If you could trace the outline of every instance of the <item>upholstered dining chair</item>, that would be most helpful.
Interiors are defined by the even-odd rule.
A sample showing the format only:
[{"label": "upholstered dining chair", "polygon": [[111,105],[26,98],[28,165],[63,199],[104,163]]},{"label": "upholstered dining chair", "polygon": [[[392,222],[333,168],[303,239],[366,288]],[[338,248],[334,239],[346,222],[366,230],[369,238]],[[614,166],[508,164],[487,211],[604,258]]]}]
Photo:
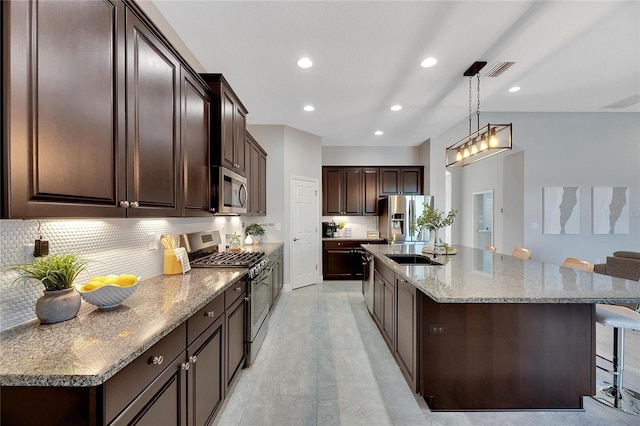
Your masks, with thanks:
[{"label": "upholstered dining chair", "polygon": [[495,253],[496,253],[496,247],[491,246],[487,245],[486,247],[485,245],[485,250],[488,251]]},{"label": "upholstered dining chair", "polygon": [[512,256],[520,258],[524,260],[529,260],[531,255],[531,253],[528,249],[517,246],[513,249]]},{"label": "upholstered dining chair", "polygon": [[[640,416],[640,394],[634,391],[624,387],[623,375],[624,369],[624,331],[628,328],[640,331],[640,313],[623,306],[596,304],[596,321],[605,326],[613,326],[613,359],[610,360],[596,353],[597,357],[611,363],[613,370],[609,370],[598,365],[596,367],[613,375],[612,383],[604,382],[597,390],[593,398],[603,404],[627,413]],[[566,258],[563,263],[564,267],[585,271],[593,274],[594,264],[576,258]]]}]

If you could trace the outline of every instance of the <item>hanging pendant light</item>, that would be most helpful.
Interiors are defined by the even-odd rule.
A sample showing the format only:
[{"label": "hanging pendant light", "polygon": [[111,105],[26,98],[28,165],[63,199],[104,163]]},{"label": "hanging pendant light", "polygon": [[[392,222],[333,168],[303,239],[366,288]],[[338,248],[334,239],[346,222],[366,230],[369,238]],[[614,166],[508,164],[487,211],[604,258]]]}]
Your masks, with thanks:
[{"label": "hanging pendant light", "polygon": [[[445,153],[446,159],[445,163],[446,167],[462,167],[505,151],[512,149],[512,124],[489,124],[482,128],[479,127],[480,121],[480,78],[479,71],[488,63],[484,62],[476,62],[465,71],[463,75],[469,78],[469,135],[447,148]],[[477,76],[477,107],[476,111],[477,121],[477,127],[476,131],[472,131],[472,77]],[[503,131],[503,135],[497,136]],[[477,142],[479,138],[479,147]]]}]

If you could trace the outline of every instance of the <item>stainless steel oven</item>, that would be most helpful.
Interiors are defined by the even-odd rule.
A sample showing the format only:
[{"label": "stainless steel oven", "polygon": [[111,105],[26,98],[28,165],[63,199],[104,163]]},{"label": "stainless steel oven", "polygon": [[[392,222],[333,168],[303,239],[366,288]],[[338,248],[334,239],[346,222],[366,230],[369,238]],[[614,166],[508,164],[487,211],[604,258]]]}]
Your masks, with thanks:
[{"label": "stainless steel oven", "polygon": [[271,305],[271,293],[273,265],[265,265],[256,277],[250,278],[250,292],[249,296],[250,302],[250,312],[247,331],[248,343],[247,366],[252,364],[266,336],[268,329],[268,316]]},{"label": "stainless steel oven", "polygon": [[224,167],[218,166],[212,167],[211,184],[211,202],[210,211],[215,214],[226,215],[230,215],[247,213],[248,191],[246,177],[239,175]]}]

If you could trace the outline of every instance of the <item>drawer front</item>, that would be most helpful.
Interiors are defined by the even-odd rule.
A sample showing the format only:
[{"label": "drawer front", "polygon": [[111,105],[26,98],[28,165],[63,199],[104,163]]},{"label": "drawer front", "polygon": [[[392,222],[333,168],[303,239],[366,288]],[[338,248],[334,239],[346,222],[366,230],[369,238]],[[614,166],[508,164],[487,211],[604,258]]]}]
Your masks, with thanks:
[{"label": "drawer front", "polygon": [[395,283],[395,274],[393,270],[393,269],[386,265],[381,261],[375,257],[374,262],[374,269],[380,273],[387,281],[391,283]]},{"label": "drawer front", "polygon": [[[105,415],[107,423],[111,421],[139,394],[175,360],[177,356],[184,352],[186,340],[186,324],[185,322],[146,351],[105,383]],[[161,363],[159,357],[163,357]]]},{"label": "drawer front", "polygon": [[363,243],[360,241],[325,241],[324,244],[324,248],[327,249],[353,248],[358,247]]},{"label": "drawer front", "polygon": [[233,305],[241,296],[243,296],[246,291],[246,280],[241,280],[234,283],[228,288],[225,291],[225,309],[227,309]]},{"label": "drawer front", "polygon": [[224,301],[225,297],[224,294],[220,294],[188,319],[187,324],[188,344],[190,344],[217,319],[220,315],[224,313]]}]

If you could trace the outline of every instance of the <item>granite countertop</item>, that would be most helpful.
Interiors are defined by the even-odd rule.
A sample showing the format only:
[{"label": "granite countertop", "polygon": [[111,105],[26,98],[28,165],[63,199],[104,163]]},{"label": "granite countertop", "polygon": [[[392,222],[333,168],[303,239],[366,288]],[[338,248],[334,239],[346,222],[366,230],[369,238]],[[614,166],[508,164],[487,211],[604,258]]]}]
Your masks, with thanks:
[{"label": "granite countertop", "polygon": [[443,266],[415,265],[400,265],[386,257],[385,254],[400,254],[421,253],[423,245],[372,245],[362,246],[368,251],[435,301],[442,303],[640,303],[640,283],[633,281],[595,273],[591,274],[547,263],[543,263],[532,260],[525,261],[508,255],[461,246],[453,246],[457,251],[457,255],[439,256],[437,261],[442,262]]},{"label": "granite countertop", "polygon": [[[103,383],[176,328],[235,282],[246,276],[247,270],[243,268],[193,268],[185,274],[167,276],[161,275],[141,282],[137,291],[118,308],[110,311],[102,311],[83,300],[80,310],[76,318],[56,324],[42,325],[36,320],[2,331],[0,337],[0,386],[96,386]],[[282,248],[282,243],[267,243],[243,247],[247,251],[265,251],[267,255]]]}]

